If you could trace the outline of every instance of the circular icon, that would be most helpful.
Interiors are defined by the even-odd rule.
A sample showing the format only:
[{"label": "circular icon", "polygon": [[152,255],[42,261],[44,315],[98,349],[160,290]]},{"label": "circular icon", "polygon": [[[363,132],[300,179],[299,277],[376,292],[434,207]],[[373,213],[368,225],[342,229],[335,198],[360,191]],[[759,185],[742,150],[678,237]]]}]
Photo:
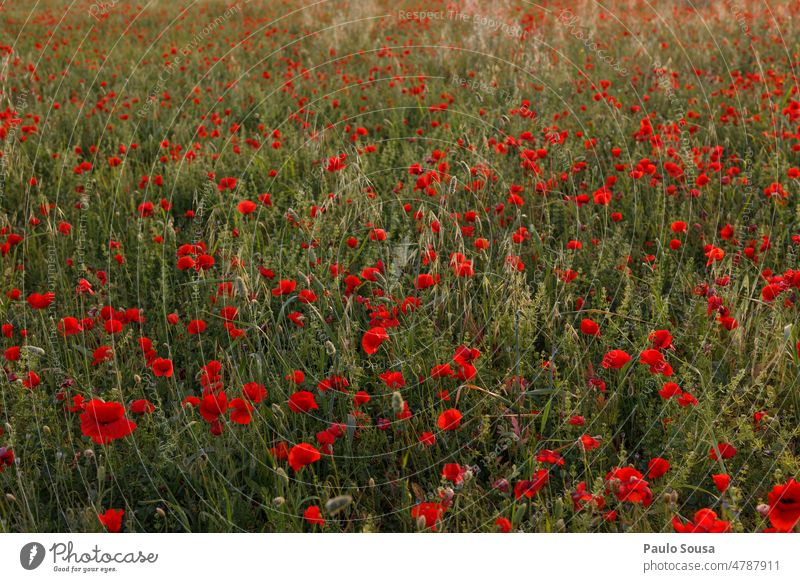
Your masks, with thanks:
[{"label": "circular icon", "polygon": [[40,566],[44,559],[46,552],[44,546],[37,542],[30,542],[23,546],[20,552],[20,562],[23,568],[27,570],[33,570]]}]

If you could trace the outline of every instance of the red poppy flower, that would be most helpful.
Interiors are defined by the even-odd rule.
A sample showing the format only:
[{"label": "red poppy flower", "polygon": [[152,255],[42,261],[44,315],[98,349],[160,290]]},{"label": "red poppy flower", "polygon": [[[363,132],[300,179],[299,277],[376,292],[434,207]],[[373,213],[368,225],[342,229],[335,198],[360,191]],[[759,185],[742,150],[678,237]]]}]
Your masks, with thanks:
[{"label": "red poppy flower", "polygon": [[390,390],[395,390],[395,389],[404,387],[406,384],[405,380],[401,372],[386,371],[378,376],[386,385]]},{"label": "red poppy flower", "polygon": [[673,517],[672,522],[675,531],[679,533],[724,533],[732,531],[730,522],[719,520],[716,513],[709,509],[705,508],[697,511],[694,516],[694,521],[684,523],[676,516]]},{"label": "red poppy flower", "polygon": [[648,339],[650,340],[653,347],[659,349],[670,349],[673,347],[672,342],[673,339],[671,333],[667,330],[656,330],[650,334]]},{"label": "red poppy flower", "polygon": [[433,275],[429,274],[420,274],[417,278],[415,285],[415,289],[423,290],[433,286],[437,284],[437,279]]},{"label": "red poppy flower", "polygon": [[389,339],[389,336],[384,327],[374,327],[364,333],[361,344],[366,354],[371,355],[375,353],[383,342]]},{"label": "red poppy flower", "polygon": [[633,467],[625,467],[621,468],[615,468],[606,475],[607,489],[615,495],[619,501],[625,501],[636,504],[641,503],[645,506],[649,506],[652,502],[652,493],[649,487],[649,483],[643,479],[642,474]]},{"label": "red poppy flower", "polygon": [[448,463],[444,465],[442,472],[442,477],[456,485],[462,483],[465,470],[459,464],[455,463]]},{"label": "red poppy flower", "polygon": [[460,426],[462,418],[462,414],[456,409],[448,409],[440,414],[437,420],[437,424],[440,429],[446,431],[452,431],[458,429]]},{"label": "red poppy flower", "polygon": [[261,384],[254,382],[249,382],[243,385],[243,393],[244,397],[252,402],[259,403],[263,401],[266,398],[267,394],[266,388]]},{"label": "red poppy flower", "polygon": [[679,396],[683,393],[680,388],[676,383],[672,382],[666,382],[659,391],[660,398],[667,400],[675,396]]},{"label": "red poppy flower", "polygon": [[271,290],[272,295],[277,297],[280,296],[287,295],[294,292],[297,286],[297,282],[293,280],[280,280],[277,287]]},{"label": "red poppy flower", "polygon": [[601,364],[604,369],[619,369],[629,362],[631,358],[629,354],[622,350],[613,350],[605,354]]},{"label": "red poppy flower", "polygon": [[712,476],[715,486],[720,493],[724,493],[729,486],[731,479],[730,475],[726,474],[713,474]]},{"label": "red poppy flower", "polygon": [[97,444],[108,444],[114,440],[123,438],[131,434],[138,425],[126,418],[124,405],[116,402],[105,402],[94,398],[86,406],[80,417],[82,434],[91,438]]},{"label": "red poppy flower", "polygon": [[800,520],[800,483],[796,482],[795,479],[791,479],[784,485],[775,485],[768,495],[768,501],[769,507],[768,516],[773,526],[780,531],[791,531]]},{"label": "red poppy flower", "polygon": [[549,481],[549,472],[544,469],[540,469],[532,476],[531,480],[520,480],[515,486],[514,490],[516,499],[521,499],[522,497],[531,498],[540,491],[543,486]]},{"label": "red poppy flower", "polygon": [[187,330],[190,335],[196,335],[202,333],[206,328],[206,323],[202,320],[192,320],[187,326]]},{"label": "red poppy flower", "polygon": [[661,478],[670,468],[669,462],[662,458],[657,457],[652,459],[648,463],[648,476],[653,479]]},{"label": "red poppy flower", "polygon": [[419,438],[419,442],[427,446],[433,446],[436,442],[436,438],[433,432],[425,431],[421,433]]},{"label": "red poppy flower", "polygon": [[246,216],[252,213],[257,209],[257,205],[250,200],[244,200],[239,203],[237,209],[241,214]]},{"label": "red poppy flower", "polygon": [[318,461],[321,457],[320,452],[312,445],[308,443],[299,443],[291,448],[288,455],[288,460],[289,464],[295,472],[306,466]]},{"label": "red poppy flower", "polygon": [[57,329],[61,335],[66,337],[68,336],[77,334],[83,331],[81,324],[77,318],[69,316],[62,319],[57,325]]},{"label": "red poppy flower", "polygon": [[207,422],[214,422],[227,410],[228,404],[227,395],[221,391],[216,393],[208,393],[204,395],[200,401],[199,408],[200,414]]},{"label": "red poppy flower", "polygon": [[132,402],[130,406],[130,411],[134,414],[142,415],[147,414],[154,412],[155,408],[152,403],[145,399],[139,399]]},{"label": "red poppy flower", "polygon": [[556,451],[551,450],[547,449],[544,449],[538,453],[536,459],[538,462],[552,465],[561,466],[565,465],[565,461],[561,455]]},{"label": "red poppy flower", "polygon": [[441,520],[442,516],[446,510],[446,506],[442,503],[430,502],[423,502],[414,506],[411,511],[411,516],[418,521],[421,519],[424,520],[424,527],[436,532],[437,522]]},{"label": "red poppy flower", "polygon": [[252,414],[253,406],[248,401],[241,398],[234,398],[229,402],[230,416],[231,421],[240,424],[246,425],[250,423],[252,419]]},{"label": "red poppy flower", "polygon": [[108,509],[102,514],[98,516],[99,521],[106,529],[110,533],[120,533],[122,526],[122,520],[125,512],[122,510]]},{"label": "red poppy flower", "polygon": [[157,358],[153,360],[151,367],[155,376],[160,377],[172,377],[173,373],[173,364],[171,360],[163,358]]},{"label": "red poppy flower", "polygon": [[586,451],[590,451],[595,449],[600,446],[600,441],[597,439],[588,435],[584,435],[580,437],[580,441],[583,449]]},{"label": "red poppy flower", "polygon": [[580,328],[582,332],[586,335],[590,335],[599,337],[601,334],[599,325],[591,319],[586,318],[581,321]]},{"label": "red poppy flower", "polygon": [[92,365],[96,366],[104,361],[109,360],[113,358],[113,349],[109,346],[101,346],[93,352],[93,358]]},{"label": "red poppy flower", "polygon": [[512,530],[512,525],[508,518],[500,517],[495,520],[495,525],[501,533],[508,533]]},{"label": "red poppy flower", "polygon": [[232,177],[225,177],[220,180],[218,187],[219,191],[231,190],[235,189],[237,182],[236,178]]},{"label": "red poppy flower", "polygon": [[648,349],[640,352],[640,363],[650,366],[650,372],[654,374],[660,374],[666,376],[671,376],[673,372],[671,366],[664,360],[664,356],[659,350],[653,349]]},{"label": "red poppy flower", "polygon": [[314,525],[325,526],[325,521],[322,517],[320,507],[313,505],[307,508],[304,512],[303,517],[309,524]]},{"label": "red poppy flower", "polygon": [[28,304],[34,309],[44,309],[51,305],[55,298],[55,293],[49,292],[44,294],[34,293],[30,294],[27,299]]},{"label": "red poppy flower", "polygon": [[[728,459],[733,457],[736,453],[737,449],[731,445],[727,443],[718,443],[717,447],[719,450],[720,456],[724,459]],[[718,457],[716,448],[712,446],[709,453],[709,458],[714,460],[718,460]]]},{"label": "red poppy flower", "polygon": [[14,455],[13,451],[9,448],[5,447],[0,447],[0,474],[7,467],[11,467],[14,462]]},{"label": "red poppy flower", "polygon": [[41,384],[41,380],[38,374],[34,371],[30,371],[25,376],[22,383],[25,388],[31,389]]},{"label": "red poppy flower", "polygon": [[290,382],[294,384],[299,385],[303,383],[305,379],[305,375],[303,371],[299,370],[294,370],[284,378]]},{"label": "red poppy flower", "polygon": [[291,411],[297,413],[306,413],[314,409],[319,409],[319,407],[315,400],[314,394],[308,391],[302,390],[291,395],[288,401],[288,406]]},{"label": "red poppy flower", "polygon": [[317,387],[320,391],[325,392],[329,390],[335,390],[341,392],[346,392],[346,390],[350,385],[349,381],[344,377],[337,375],[331,375],[318,383]]}]

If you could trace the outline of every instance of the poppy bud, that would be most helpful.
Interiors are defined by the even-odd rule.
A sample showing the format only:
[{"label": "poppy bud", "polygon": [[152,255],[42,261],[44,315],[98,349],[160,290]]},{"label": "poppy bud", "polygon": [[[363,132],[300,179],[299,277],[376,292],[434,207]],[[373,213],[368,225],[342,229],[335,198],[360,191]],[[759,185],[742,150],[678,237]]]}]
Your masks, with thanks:
[{"label": "poppy bud", "polygon": [[16,497],[12,494],[11,493],[7,493],[6,496],[7,501],[11,502],[15,502],[17,501]]},{"label": "poppy bud", "polygon": [[679,495],[677,491],[673,491],[671,496],[673,505],[674,504],[677,504],[679,500]]},{"label": "poppy bud", "polygon": [[468,469],[463,473],[462,478],[464,482],[466,482],[472,479],[474,475],[471,469]]},{"label": "poppy bud", "polygon": [[421,515],[416,519],[416,524],[417,528],[419,531],[423,531],[427,528],[426,521],[425,517]]},{"label": "poppy bud", "polygon": [[554,517],[558,518],[558,521],[561,522],[562,528],[560,531],[564,531],[564,520],[560,517],[563,516],[564,510],[563,500],[561,498],[557,498],[554,504],[553,513]]},{"label": "poppy bud", "polygon": [[277,497],[272,500],[272,504],[276,507],[278,507],[282,506],[285,502],[285,498],[278,496],[280,497]]},{"label": "poppy bud", "polygon": [[608,484],[610,491],[616,495],[618,491],[619,493],[621,482],[618,478],[614,478],[610,480],[609,479]]},{"label": "poppy bud", "polygon": [[769,511],[769,505],[765,504],[760,504],[756,507],[756,511],[763,517],[765,517],[768,515]]},{"label": "poppy bud", "polygon": [[104,465],[100,465],[98,468],[97,473],[97,480],[102,483],[105,479],[106,474],[106,470]]},{"label": "poppy bud", "polygon": [[404,410],[404,403],[401,393],[395,390],[392,395],[392,409],[395,414],[401,414]]},{"label": "poppy bud", "polygon": [[562,518],[558,519],[554,525],[554,532],[564,532],[566,528],[565,526],[565,522]]},{"label": "poppy bud", "polygon": [[284,415],[282,410],[279,404],[275,403],[273,403],[271,407],[272,409],[273,414],[277,416],[283,417]]},{"label": "poppy bud", "polygon": [[327,355],[332,356],[336,355],[336,349],[334,345],[330,340],[326,340],[325,344],[324,344]]},{"label": "poppy bud", "polygon": [[376,485],[374,478],[370,478],[368,482],[368,486],[373,489]]},{"label": "poppy bud", "polygon": [[83,452],[83,455],[90,460],[93,460],[94,458],[94,452],[92,449],[88,449]]},{"label": "poppy bud", "polygon": [[234,283],[236,290],[237,294],[238,294],[242,297],[248,297],[249,293],[246,285],[243,279],[237,276]]},{"label": "poppy bud", "polygon": [[50,435],[51,434],[51,430],[49,426],[47,425],[43,425],[42,429],[43,431],[46,435]]},{"label": "poppy bud", "polygon": [[141,376],[137,375],[139,374],[134,374],[134,380],[135,384],[140,384],[142,380]]},{"label": "poppy bud", "polygon": [[167,517],[166,516],[165,512],[162,508],[158,507],[157,507],[155,511],[158,517],[163,518]]},{"label": "poppy bud", "polygon": [[350,495],[342,495],[329,499],[325,504],[325,509],[331,516],[335,515],[343,510],[347,507],[352,503],[353,499]]}]

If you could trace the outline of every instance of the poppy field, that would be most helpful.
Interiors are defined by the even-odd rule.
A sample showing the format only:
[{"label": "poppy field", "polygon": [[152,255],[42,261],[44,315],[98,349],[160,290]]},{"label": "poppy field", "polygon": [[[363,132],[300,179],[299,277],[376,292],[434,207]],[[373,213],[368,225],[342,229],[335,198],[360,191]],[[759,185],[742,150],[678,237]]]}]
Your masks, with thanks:
[{"label": "poppy field", "polygon": [[0,8],[0,362],[0,532],[794,532],[800,521],[800,114],[798,1],[646,2],[569,2],[204,0],[148,1],[5,2]]}]

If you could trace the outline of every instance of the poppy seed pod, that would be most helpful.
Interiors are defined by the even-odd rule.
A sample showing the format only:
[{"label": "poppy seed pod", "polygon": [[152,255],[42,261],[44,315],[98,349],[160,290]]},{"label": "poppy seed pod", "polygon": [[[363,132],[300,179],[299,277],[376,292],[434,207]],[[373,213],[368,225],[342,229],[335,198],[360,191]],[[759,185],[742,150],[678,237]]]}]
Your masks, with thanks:
[{"label": "poppy seed pod", "polygon": [[278,507],[282,506],[285,502],[285,498],[278,496],[279,497],[275,497],[272,501],[273,506]]}]

